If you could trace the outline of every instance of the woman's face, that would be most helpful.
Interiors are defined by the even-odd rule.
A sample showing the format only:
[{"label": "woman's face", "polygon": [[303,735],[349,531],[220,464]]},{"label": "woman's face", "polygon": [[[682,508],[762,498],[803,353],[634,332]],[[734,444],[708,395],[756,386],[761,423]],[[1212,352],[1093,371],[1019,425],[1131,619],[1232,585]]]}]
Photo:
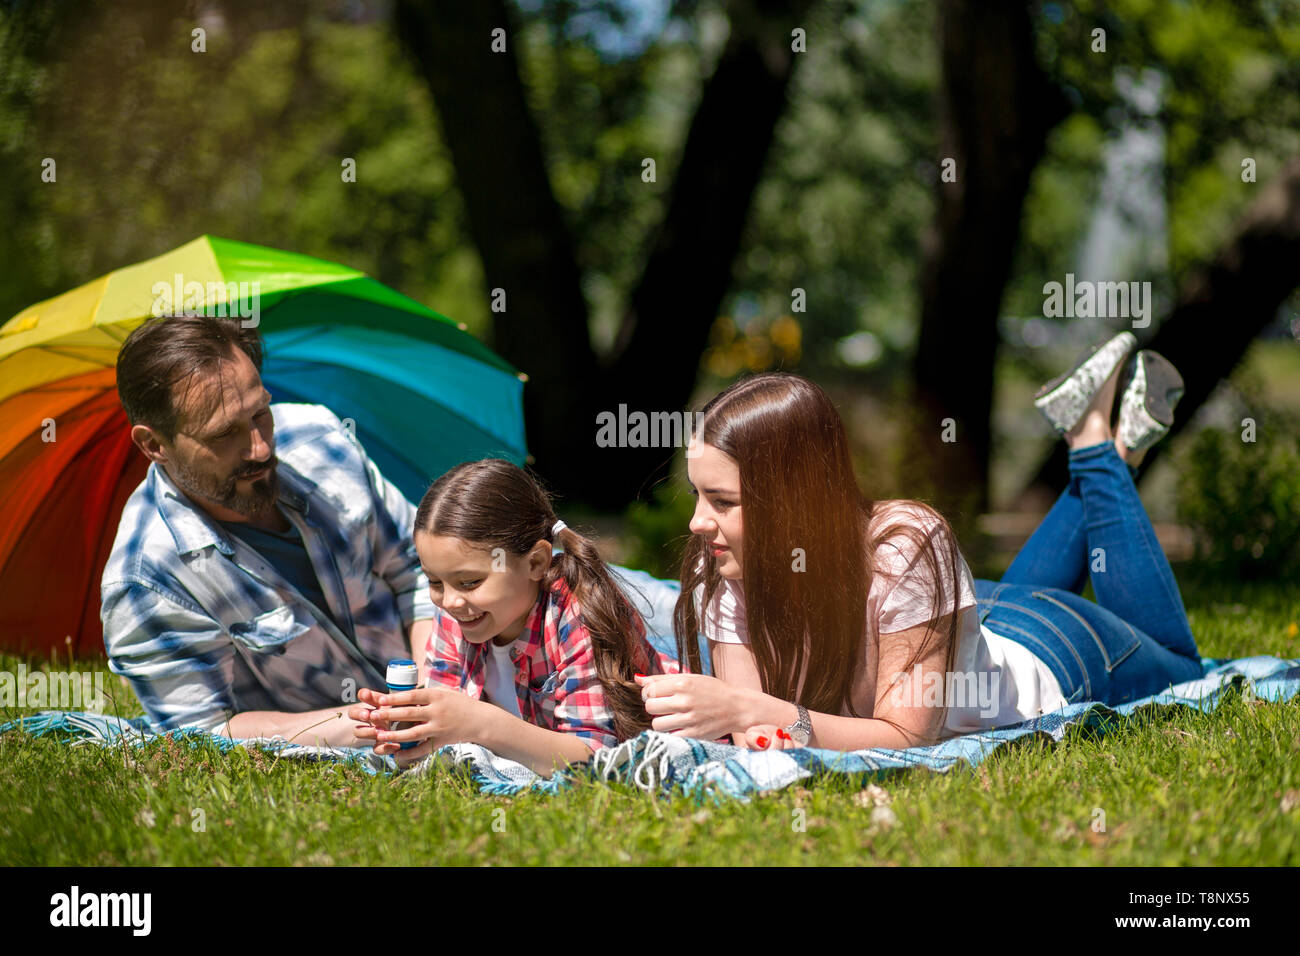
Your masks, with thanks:
[{"label": "woman's face", "polygon": [[689,525],[691,532],[704,537],[718,565],[719,572],[725,579],[740,580],[742,576],[743,536],[739,468],[733,459],[713,446],[693,440],[688,448],[687,463],[688,478],[697,499],[695,510]]},{"label": "woman's face", "polygon": [[527,555],[513,555],[499,549],[496,555],[490,550],[455,537],[416,532],[414,539],[422,568],[430,582],[430,595],[433,603],[456,619],[466,640],[477,645],[496,638],[496,643],[504,645],[518,637],[538,597],[540,581],[550,565],[551,545],[541,540]]}]

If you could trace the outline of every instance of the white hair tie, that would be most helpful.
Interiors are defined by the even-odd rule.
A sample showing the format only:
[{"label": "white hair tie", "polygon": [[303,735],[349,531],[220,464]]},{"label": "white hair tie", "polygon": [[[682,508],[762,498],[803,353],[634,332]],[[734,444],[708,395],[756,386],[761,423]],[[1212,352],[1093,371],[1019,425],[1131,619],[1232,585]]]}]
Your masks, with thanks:
[{"label": "white hair tie", "polygon": [[557,520],[551,528],[553,538],[559,534],[564,529],[568,527],[563,520]]}]

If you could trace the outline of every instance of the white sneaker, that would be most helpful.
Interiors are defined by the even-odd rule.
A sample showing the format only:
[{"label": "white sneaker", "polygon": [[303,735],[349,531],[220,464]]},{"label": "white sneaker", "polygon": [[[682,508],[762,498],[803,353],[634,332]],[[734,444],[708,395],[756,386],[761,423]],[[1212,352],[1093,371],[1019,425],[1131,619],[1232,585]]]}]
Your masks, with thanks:
[{"label": "white sneaker", "polygon": [[1154,351],[1144,350],[1138,353],[1123,374],[1119,385],[1120,391],[1119,412],[1116,434],[1125,447],[1134,452],[1142,451],[1152,446],[1167,433],[1173,422],[1173,408],[1184,393],[1184,382],[1177,370],[1168,360]]},{"label": "white sneaker", "polygon": [[1136,337],[1129,331],[1119,333],[1103,344],[1093,348],[1068,372],[1051,380],[1040,389],[1033,403],[1059,433],[1063,434],[1075,426],[1090,406],[1096,394],[1137,344]]}]

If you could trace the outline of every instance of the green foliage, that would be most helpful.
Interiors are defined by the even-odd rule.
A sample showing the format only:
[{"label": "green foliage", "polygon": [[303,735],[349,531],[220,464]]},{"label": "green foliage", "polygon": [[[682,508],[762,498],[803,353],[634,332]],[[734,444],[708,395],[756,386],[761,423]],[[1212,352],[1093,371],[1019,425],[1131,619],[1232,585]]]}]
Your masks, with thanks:
[{"label": "green foliage", "polygon": [[1260,419],[1254,441],[1243,440],[1242,433],[1216,428],[1206,428],[1198,434],[1179,466],[1183,477],[1177,496],[1178,518],[1192,528],[1197,538],[1197,560],[1202,570],[1238,578],[1279,578],[1293,572],[1300,557],[1300,445],[1294,423],[1287,425],[1279,412]]},{"label": "green foliage", "polygon": [[[1158,115],[1165,140],[1165,191],[1169,204],[1170,267],[1174,278],[1215,255],[1235,219],[1300,146],[1300,55],[1300,1],[1286,0],[1081,0],[1075,3],[1044,3],[1036,26],[1040,62],[1076,102],[1080,113],[1091,117],[1108,136],[1130,119],[1115,85],[1118,73],[1154,70],[1164,79]],[[1084,157],[1064,142],[1057,142],[1041,175],[1055,166],[1067,171]],[[1048,208],[1045,190],[1031,216],[1070,214],[1077,201]],[[1249,156],[1258,163],[1258,183],[1243,183],[1241,162]],[[1093,30],[1105,30],[1106,52],[1094,51]],[[1078,140],[1063,130],[1061,139]],[[1095,186],[1084,203],[1091,206]]]},{"label": "green foliage", "polygon": [[[11,732],[0,737],[0,865],[391,865],[761,866],[766,865],[1006,865],[1300,865],[1300,699],[1277,703],[1232,693],[1213,714],[1190,708],[1141,712],[1103,735],[1072,731],[1055,747],[1035,739],[995,753],[977,768],[811,780],[742,803],[650,798],[627,784],[584,782],[556,796],[493,797],[447,766],[423,777],[369,776],[355,768],[280,759],[268,754],[160,742],[138,751],[64,745]],[[1294,585],[1248,586],[1232,583],[1185,595],[1192,626],[1205,656],[1300,655],[1294,631],[1300,594]],[[887,803],[893,819],[873,821],[875,803]],[[0,655],[0,669],[16,670],[17,659]],[[19,715],[0,710],[0,723]]]},{"label": "green foliage", "polygon": [[645,570],[660,578],[676,578],[679,574],[683,542],[689,535],[687,528],[695,509],[695,499],[686,489],[675,483],[665,482],[654,489],[651,502],[634,502],[626,512],[626,527],[630,538],[629,549],[625,562],[627,566]]},{"label": "green foliage", "polygon": [[[449,153],[439,138],[430,94],[409,65],[386,19],[335,4],[271,7],[228,3],[207,26],[206,52],[191,51],[192,13],[157,0],[126,8],[105,4],[26,5],[0,14],[0,156],[7,174],[0,181],[0,255],[23,266],[0,274],[0,318],[127,263],[154,256],[206,233],[297,251],[354,266],[485,334],[489,315],[477,250],[467,237]],[[57,182],[41,182],[42,159],[57,161]],[[343,181],[342,160],[356,160],[355,182]]]}]

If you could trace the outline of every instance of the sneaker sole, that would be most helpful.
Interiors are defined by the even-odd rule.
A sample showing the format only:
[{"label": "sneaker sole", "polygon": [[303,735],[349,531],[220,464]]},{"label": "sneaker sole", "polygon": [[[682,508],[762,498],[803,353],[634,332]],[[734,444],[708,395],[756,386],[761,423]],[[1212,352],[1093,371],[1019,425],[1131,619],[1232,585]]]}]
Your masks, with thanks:
[{"label": "sneaker sole", "polygon": [[1167,433],[1174,420],[1174,408],[1184,391],[1184,381],[1172,363],[1157,353],[1144,350],[1137,355],[1132,377],[1121,397],[1117,435],[1125,447],[1135,452],[1151,447]]}]

